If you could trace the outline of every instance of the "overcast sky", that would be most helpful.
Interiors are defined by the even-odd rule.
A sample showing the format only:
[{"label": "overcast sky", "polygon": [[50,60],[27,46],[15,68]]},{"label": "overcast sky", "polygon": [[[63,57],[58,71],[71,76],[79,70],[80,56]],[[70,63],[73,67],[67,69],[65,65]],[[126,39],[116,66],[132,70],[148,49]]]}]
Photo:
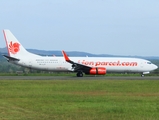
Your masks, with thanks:
[{"label": "overcast sky", "polygon": [[21,43],[26,48],[45,50],[55,50],[76,51],[80,51],[98,54],[126,55],[154,56],[159,56],[159,0],[0,0],[0,28],[1,32],[0,37],[0,48],[6,47],[2,31],[4,29],[10,29],[11,31]]}]

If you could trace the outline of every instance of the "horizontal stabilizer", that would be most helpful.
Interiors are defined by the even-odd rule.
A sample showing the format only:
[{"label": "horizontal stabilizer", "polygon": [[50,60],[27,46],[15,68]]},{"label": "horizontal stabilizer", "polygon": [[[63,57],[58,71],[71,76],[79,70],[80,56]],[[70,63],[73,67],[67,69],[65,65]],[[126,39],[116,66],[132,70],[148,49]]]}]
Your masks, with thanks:
[{"label": "horizontal stabilizer", "polygon": [[14,61],[19,61],[21,59],[19,59],[5,55],[3,55],[6,59]]}]

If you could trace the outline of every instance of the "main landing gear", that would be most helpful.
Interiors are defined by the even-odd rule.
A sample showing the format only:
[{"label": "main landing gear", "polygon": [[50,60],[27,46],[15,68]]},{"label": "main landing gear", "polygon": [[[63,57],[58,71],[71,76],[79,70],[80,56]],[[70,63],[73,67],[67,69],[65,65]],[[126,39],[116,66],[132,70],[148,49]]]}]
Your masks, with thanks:
[{"label": "main landing gear", "polygon": [[78,71],[76,75],[78,77],[83,77],[83,75],[82,71]]}]

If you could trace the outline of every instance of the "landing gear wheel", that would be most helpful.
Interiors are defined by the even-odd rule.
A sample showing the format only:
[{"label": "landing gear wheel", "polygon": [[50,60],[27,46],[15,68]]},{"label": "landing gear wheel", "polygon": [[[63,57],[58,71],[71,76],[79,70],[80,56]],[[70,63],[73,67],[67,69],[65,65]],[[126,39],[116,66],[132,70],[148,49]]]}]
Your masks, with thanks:
[{"label": "landing gear wheel", "polygon": [[142,74],[141,77],[144,77],[144,74]]},{"label": "landing gear wheel", "polygon": [[77,77],[83,77],[83,73],[80,71],[81,72],[77,72],[77,75],[76,73]]}]

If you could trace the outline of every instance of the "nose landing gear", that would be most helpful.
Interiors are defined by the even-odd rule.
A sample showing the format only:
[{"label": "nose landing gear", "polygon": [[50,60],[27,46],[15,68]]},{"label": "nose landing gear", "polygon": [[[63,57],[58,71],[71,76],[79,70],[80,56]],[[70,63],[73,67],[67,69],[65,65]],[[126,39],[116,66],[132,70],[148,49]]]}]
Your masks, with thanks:
[{"label": "nose landing gear", "polygon": [[141,74],[141,77],[144,77],[144,74]]}]

